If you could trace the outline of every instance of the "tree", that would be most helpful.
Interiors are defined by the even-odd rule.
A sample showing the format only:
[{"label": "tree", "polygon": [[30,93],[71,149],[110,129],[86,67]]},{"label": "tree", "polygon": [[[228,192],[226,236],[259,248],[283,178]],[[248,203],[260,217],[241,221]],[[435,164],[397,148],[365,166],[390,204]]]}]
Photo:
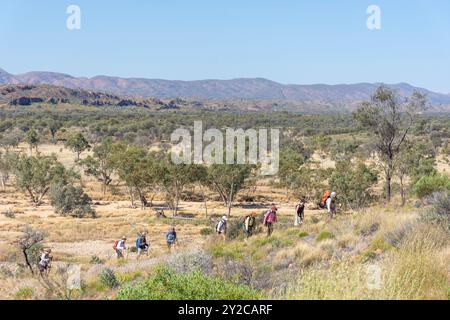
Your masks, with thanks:
[{"label": "tree", "polygon": [[82,133],[77,133],[71,136],[70,136],[68,140],[66,141],[65,146],[75,152],[76,152],[77,156],[77,160],[80,160],[80,154],[86,150],[90,149],[90,147],[89,143],[83,135]]},{"label": "tree", "polygon": [[179,199],[185,187],[198,181],[202,179],[206,174],[206,170],[199,165],[177,164],[172,163],[170,160],[166,160],[163,165],[161,169],[161,183],[164,188],[169,199],[172,205],[173,213],[174,218],[178,212]]},{"label": "tree", "polygon": [[31,226],[27,225],[23,230],[23,234],[18,240],[18,246],[22,253],[26,264],[30,270],[30,271],[34,276],[33,266],[37,264],[39,258],[39,254],[42,248],[42,241],[45,239],[46,235],[44,232],[37,230],[33,229]]},{"label": "tree", "polygon": [[7,179],[8,181],[11,171],[12,173],[14,163],[16,163],[17,157],[17,155],[9,153],[3,154],[0,151],[0,184],[2,188],[2,190],[5,190]]},{"label": "tree", "polygon": [[33,204],[40,205],[44,196],[45,196],[53,183],[68,183],[79,177],[71,170],[66,170],[64,166],[56,160],[56,156],[43,156],[39,154],[36,156],[32,156],[28,157],[24,155],[18,158],[17,162],[14,166],[14,171],[16,179],[16,184],[19,189],[26,191],[29,195]]},{"label": "tree", "polygon": [[333,191],[337,192],[339,199],[342,199],[344,206],[357,210],[366,206],[372,198],[371,189],[377,182],[377,172],[363,163],[362,161],[356,165],[349,160],[337,162],[336,167],[330,178],[329,184]]},{"label": "tree", "polygon": [[413,142],[407,141],[400,150],[400,152],[396,160],[397,173],[400,183],[401,205],[403,206],[406,202],[406,195],[408,186],[406,181],[408,177],[410,181],[409,185],[415,185],[421,177],[433,175],[437,171],[434,167],[435,163],[435,154],[434,149],[430,144],[426,144],[422,142]]},{"label": "tree", "polygon": [[128,187],[132,206],[134,206],[134,193],[137,192],[141,203],[141,208],[143,209],[147,206],[146,191],[154,187],[158,181],[161,171],[155,158],[147,153],[146,149],[136,146],[129,146],[122,142],[119,142],[113,145],[113,157],[112,161],[114,167],[120,178],[126,185]]},{"label": "tree", "polygon": [[288,196],[288,191],[294,189],[298,189],[298,184],[302,179],[302,172],[303,167],[310,157],[312,152],[309,150],[304,148],[303,144],[299,144],[295,145],[290,144],[282,148],[280,152],[279,162],[280,161],[278,174],[280,186],[286,188],[286,196]]},{"label": "tree", "polygon": [[14,148],[18,146],[20,142],[24,140],[24,136],[23,131],[17,128],[14,128],[14,129],[7,132],[3,134],[0,138],[0,147],[1,147],[6,151],[4,152],[9,152],[9,148]]},{"label": "tree", "polygon": [[113,151],[113,144],[111,138],[105,138],[100,145],[98,145],[93,148],[93,155],[89,156],[82,160],[80,164],[85,168],[85,174],[92,176],[99,180],[102,184],[102,191],[104,195],[107,187],[111,184],[112,180],[112,175],[114,171],[114,163],[112,149]]},{"label": "tree", "polygon": [[204,181],[205,184],[218,193],[228,210],[227,216],[231,216],[231,208],[234,200],[238,192],[243,188],[247,178],[249,178],[255,166],[246,164],[214,164],[208,167],[206,179]]},{"label": "tree", "polygon": [[25,135],[25,140],[28,145],[29,145],[30,153],[31,155],[34,147],[37,151],[37,148],[40,142],[40,139],[38,133],[33,129],[31,129],[27,131]]},{"label": "tree", "polygon": [[425,109],[426,105],[426,99],[424,95],[418,92],[414,92],[412,96],[404,103],[400,103],[397,93],[393,90],[380,85],[369,101],[364,102],[358,110],[354,114],[354,118],[373,135],[374,150],[378,153],[378,157],[384,170],[385,182],[386,202],[389,203],[391,199],[391,182],[395,168],[395,158],[399,154],[401,146],[405,141],[410,130],[419,112]]},{"label": "tree", "polygon": [[59,121],[52,118],[50,118],[46,120],[46,124],[49,130],[52,137],[52,141],[55,145],[56,143],[56,141],[55,136],[58,130],[62,127],[62,123]]},{"label": "tree", "polygon": [[69,184],[65,184],[60,183],[52,185],[50,191],[49,196],[52,205],[57,213],[63,216],[67,216],[67,215],[79,218],[89,215],[95,219],[96,213],[91,207],[92,203],[92,199],[84,192],[82,188]]}]

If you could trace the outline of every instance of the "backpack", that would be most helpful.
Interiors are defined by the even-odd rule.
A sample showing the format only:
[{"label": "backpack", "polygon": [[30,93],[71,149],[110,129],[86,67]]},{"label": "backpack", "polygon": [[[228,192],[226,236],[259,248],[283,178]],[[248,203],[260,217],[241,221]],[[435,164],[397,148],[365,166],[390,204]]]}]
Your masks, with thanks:
[{"label": "backpack", "polygon": [[326,201],[331,195],[332,194],[328,191],[324,192],[324,193],[322,197],[319,206],[320,204],[320,207],[324,208],[326,205]]},{"label": "backpack", "polygon": [[139,236],[136,241],[136,247],[138,250],[141,246],[142,238],[143,237]]},{"label": "backpack", "polygon": [[305,207],[305,204],[303,203],[300,204],[300,202],[297,206],[297,215],[300,216],[303,211]]},{"label": "backpack", "polygon": [[[217,231],[221,231],[223,230],[226,223],[226,220],[225,222],[222,218],[216,225],[216,226],[215,230]],[[220,230],[219,228],[220,225]]]},{"label": "backpack", "polygon": [[169,232],[166,237],[167,241],[171,243],[175,240],[175,235],[171,232]]},{"label": "backpack", "polygon": [[117,246],[118,246],[120,240],[118,240],[114,242],[113,249],[116,250],[117,250]]}]

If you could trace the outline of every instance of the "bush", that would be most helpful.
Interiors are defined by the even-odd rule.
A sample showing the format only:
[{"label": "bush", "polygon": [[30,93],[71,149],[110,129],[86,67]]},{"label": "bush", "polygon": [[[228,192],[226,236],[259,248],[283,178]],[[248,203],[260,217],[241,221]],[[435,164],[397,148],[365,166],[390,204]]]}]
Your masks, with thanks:
[{"label": "bush", "polygon": [[91,255],[90,264],[103,264],[103,262],[98,256],[94,255],[92,257]]},{"label": "bush", "polygon": [[179,274],[169,268],[163,267],[158,267],[152,276],[134,285],[128,285],[120,289],[117,296],[118,300],[244,300],[257,299],[261,297],[260,293],[244,285],[236,285],[217,277],[208,277],[198,271],[187,274]]},{"label": "bush", "polygon": [[50,197],[51,203],[57,213],[64,216],[68,215],[79,218],[89,215],[94,218],[96,215],[95,211],[91,208],[92,200],[83,190],[81,187],[77,187],[72,185],[65,185],[57,184],[52,186],[50,193]]},{"label": "bush", "polygon": [[422,215],[422,219],[438,225],[442,226],[445,230],[450,231],[450,192],[442,192],[438,193],[434,193],[428,200],[432,207],[429,211]]},{"label": "bush", "polygon": [[348,160],[346,161],[341,161],[336,164],[336,169],[330,177],[330,185],[331,189],[337,192],[339,198],[343,200],[341,202],[344,207],[349,207],[353,209],[360,209],[367,206],[373,199],[373,196],[369,190],[377,183],[377,172],[363,163],[360,163],[355,166]]},{"label": "bush", "polygon": [[213,233],[213,230],[210,228],[203,228],[200,230],[200,234],[203,236],[207,236]]},{"label": "bush", "polygon": [[327,239],[334,238],[334,236],[331,232],[325,231],[323,231],[319,233],[316,238],[316,241],[321,241]]},{"label": "bush", "polygon": [[193,251],[187,252],[182,252],[176,253],[170,256],[167,262],[171,269],[172,269],[177,273],[190,273],[196,271],[200,271],[206,274],[210,273],[213,266],[212,261],[212,257],[203,250],[198,249]]},{"label": "bush", "polygon": [[119,285],[119,281],[118,281],[114,271],[113,270],[109,268],[105,268],[100,274],[99,277],[100,283],[105,286],[111,288],[117,288]]},{"label": "bush", "polygon": [[413,188],[413,191],[419,198],[423,199],[431,195],[436,192],[450,191],[450,176],[443,174],[436,173],[436,174],[429,176],[425,176],[419,179]]},{"label": "bush", "polygon": [[235,239],[239,237],[241,235],[243,235],[243,224],[240,218],[235,220],[230,220],[228,221],[227,232],[227,237],[230,239]]},{"label": "bush", "polygon": [[23,288],[19,288],[15,294],[15,299],[18,300],[28,300],[32,298],[33,296],[33,289],[29,287],[21,287]]}]

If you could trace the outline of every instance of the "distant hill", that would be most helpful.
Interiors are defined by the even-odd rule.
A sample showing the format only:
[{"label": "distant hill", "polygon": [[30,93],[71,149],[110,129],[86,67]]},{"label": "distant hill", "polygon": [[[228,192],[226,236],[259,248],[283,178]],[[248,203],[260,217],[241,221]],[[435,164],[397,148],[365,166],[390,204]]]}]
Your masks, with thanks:
[{"label": "distant hill", "polygon": [[[117,95],[168,98],[185,98],[230,100],[237,99],[286,101],[332,106],[338,109],[352,109],[359,102],[367,99],[381,83],[367,83],[332,85],[319,84],[309,85],[282,84],[262,78],[244,78],[228,80],[209,80],[187,81],[135,78],[125,78],[102,76],[98,76],[90,78],[80,77],[75,77],[66,74],[49,72],[29,72],[24,74],[14,75],[0,69],[0,84],[46,84],[74,89],[92,90],[112,93]],[[433,92],[423,88],[418,88],[406,83],[388,85],[398,91],[401,96],[407,97],[415,90],[425,93],[436,111],[450,111],[450,95]]]}]

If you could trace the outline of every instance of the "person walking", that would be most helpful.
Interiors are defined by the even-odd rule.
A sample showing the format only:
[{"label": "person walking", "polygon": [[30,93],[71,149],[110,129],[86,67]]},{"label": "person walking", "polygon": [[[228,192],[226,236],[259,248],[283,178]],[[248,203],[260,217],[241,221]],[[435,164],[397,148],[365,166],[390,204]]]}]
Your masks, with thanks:
[{"label": "person walking", "polygon": [[256,225],[256,216],[257,216],[256,212],[252,212],[251,214],[245,217],[244,222],[244,230],[247,238],[251,237],[253,234],[254,229]]},{"label": "person walking", "polygon": [[145,254],[148,255],[149,244],[148,243],[146,237],[146,232],[141,232],[136,241],[136,245],[137,259],[139,259],[141,255]]},{"label": "person walking", "polygon": [[227,224],[228,219],[227,216],[224,215],[221,220],[217,223],[216,228],[216,234],[220,236],[224,242],[226,240]]},{"label": "person walking", "polygon": [[303,224],[304,218],[304,213],[306,201],[303,197],[296,206],[295,209],[294,226],[297,226]]},{"label": "person walking", "polygon": [[124,235],[120,240],[116,241],[113,248],[115,251],[118,259],[121,259],[125,257],[125,253],[127,249],[126,246],[126,241],[127,239]]},{"label": "person walking", "polygon": [[327,200],[326,201],[326,206],[328,213],[330,216],[330,218],[333,218],[334,215],[336,215],[336,204],[337,196],[336,192],[331,192],[331,193]]},{"label": "person walking", "polygon": [[264,216],[263,223],[267,228],[267,236],[271,236],[272,232],[273,234],[273,227],[275,222],[276,224],[277,220],[277,210],[276,206],[272,206],[266,213]]},{"label": "person walking", "polygon": [[178,243],[177,237],[177,233],[174,227],[172,227],[168,232],[166,235],[166,240],[168,247],[169,252],[173,250],[171,249],[175,250],[176,246]]},{"label": "person walking", "polygon": [[44,249],[41,255],[39,260],[38,267],[40,274],[41,277],[45,277],[44,276],[48,277],[51,267],[51,262],[53,258],[51,254],[51,249],[49,248],[45,248],[47,249]]}]

